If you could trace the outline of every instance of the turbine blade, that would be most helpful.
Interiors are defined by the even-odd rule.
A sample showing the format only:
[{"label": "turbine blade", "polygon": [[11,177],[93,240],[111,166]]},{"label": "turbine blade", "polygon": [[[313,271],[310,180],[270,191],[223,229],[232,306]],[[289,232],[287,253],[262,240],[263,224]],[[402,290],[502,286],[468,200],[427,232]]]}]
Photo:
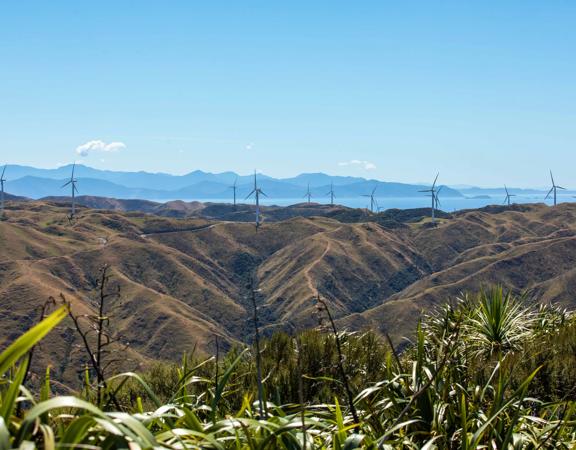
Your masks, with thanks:
[{"label": "turbine blade", "polygon": [[437,180],[439,176],[439,172],[438,172],[434,180],[434,182],[432,186],[432,188],[434,188],[436,184]]},{"label": "turbine blade", "polygon": [[252,196],[255,192],[255,190],[253,190],[244,198],[247,199]]},{"label": "turbine blade", "polygon": [[546,194],[545,200],[549,198],[551,193],[553,192],[554,188],[551,188],[547,195]]},{"label": "turbine blade", "polygon": [[553,187],[555,184],[552,172],[550,169],[550,174]]},{"label": "turbine blade", "polygon": [[7,165],[5,165],[3,169],[2,174],[0,177],[0,178],[4,179],[5,172],[7,167]]},{"label": "turbine blade", "polygon": [[259,191],[261,195],[262,195],[266,197],[267,197],[269,196],[262,191]]},{"label": "turbine blade", "polygon": [[69,181],[65,183],[65,184],[60,187],[63,188],[67,186],[72,183],[72,180]]},{"label": "turbine blade", "polygon": [[566,190],[566,188],[560,186],[556,186],[557,189]]}]

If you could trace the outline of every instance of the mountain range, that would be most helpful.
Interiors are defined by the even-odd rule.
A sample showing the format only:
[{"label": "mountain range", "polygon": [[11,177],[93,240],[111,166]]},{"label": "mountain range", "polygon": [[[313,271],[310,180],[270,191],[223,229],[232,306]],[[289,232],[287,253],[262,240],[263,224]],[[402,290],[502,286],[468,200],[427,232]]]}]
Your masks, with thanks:
[{"label": "mountain range", "polygon": [[[163,201],[174,200],[219,200],[232,198],[232,185],[236,182],[238,186],[238,198],[243,200],[252,189],[254,181],[253,175],[243,176],[232,172],[210,173],[197,170],[181,176],[162,173],[128,172],[101,170],[82,165],[76,165],[75,174],[79,181],[78,187],[81,195],[129,199],[137,199]],[[277,179],[263,174],[258,174],[258,183],[270,199],[302,199],[309,184],[314,199],[326,199],[332,183],[335,188],[337,198],[351,198],[369,194],[376,187],[378,197],[419,197],[424,194],[417,192],[427,187],[425,185],[388,182],[358,177],[331,176],[323,173],[309,173],[290,178]],[[6,191],[14,195],[37,199],[50,196],[60,196],[68,194],[62,187],[71,175],[72,165],[63,166],[56,169],[42,169],[18,165],[8,165],[6,173],[7,180]],[[502,195],[502,188],[489,189],[470,187],[459,189],[444,186],[442,192],[443,197],[457,197],[487,195]],[[538,194],[546,194],[542,190],[532,189],[516,189],[510,188],[510,192],[517,195]]]}]

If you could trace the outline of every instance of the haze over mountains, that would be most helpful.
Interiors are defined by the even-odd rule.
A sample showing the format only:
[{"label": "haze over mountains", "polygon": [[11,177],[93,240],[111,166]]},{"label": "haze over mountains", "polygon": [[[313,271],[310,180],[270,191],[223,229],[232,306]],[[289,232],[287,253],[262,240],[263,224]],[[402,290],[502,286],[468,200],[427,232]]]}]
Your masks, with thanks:
[{"label": "haze over mountains", "polygon": [[[129,199],[140,199],[162,201],[178,199],[190,200],[199,199],[205,200],[231,198],[231,186],[237,179],[238,187],[238,198],[242,199],[251,191],[253,184],[253,175],[241,176],[232,172],[210,173],[197,170],[181,176],[158,173],[136,172],[124,172],[101,170],[82,165],[76,165],[76,175],[79,180],[80,193],[85,195]],[[331,176],[321,173],[309,173],[290,178],[276,179],[262,174],[258,175],[259,185],[271,199],[301,199],[309,182],[314,198],[325,198],[332,182],[337,189],[337,198],[357,197],[369,193],[378,185],[378,197],[415,197],[423,195],[419,192],[425,185],[386,182],[358,177]],[[72,166],[68,165],[55,169],[41,169],[25,166],[9,165],[7,171],[8,181],[5,188],[10,194],[36,199],[51,196],[68,195],[61,187],[70,177]],[[502,188],[486,189],[477,188],[455,189],[445,186],[442,191],[443,197],[457,197],[481,195],[501,195]],[[539,190],[514,189],[509,190],[517,194],[541,194],[546,192]]]}]

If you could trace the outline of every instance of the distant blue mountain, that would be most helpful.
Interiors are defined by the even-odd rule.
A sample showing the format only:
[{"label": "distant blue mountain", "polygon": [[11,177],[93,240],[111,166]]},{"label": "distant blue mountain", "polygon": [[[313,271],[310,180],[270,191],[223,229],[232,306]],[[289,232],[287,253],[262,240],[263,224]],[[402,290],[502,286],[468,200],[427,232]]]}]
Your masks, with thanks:
[{"label": "distant blue mountain", "polygon": [[375,181],[373,180],[368,180],[358,177],[354,177],[332,176],[322,173],[304,173],[306,174],[301,174],[295,177],[282,179],[280,181],[287,183],[303,187],[307,187],[308,183],[312,187],[329,186],[331,183],[335,186],[342,186],[369,181]]},{"label": "distant blue mountain", "polygon": [[[107,181],[90,178],[82,178],[78,177],[78,195],[89,195],[106,197],[121,198],[158,199],[163,198],[165,192],[142,188],[130,188]],[[9,180],[6,184],[6,188],[12,194],[36,199],[49,196],[56,196],[69,195],[70,190],[69,186],[65,188],[61,187],[68,181],[65,179],[57,179],[43,178],[31,176],[27,176],[14,180]]]},{"label": "distant blue mountain", "polygon": [[[119,172],[96,169],[82,165],[76,165],[75,176],[78,180],[78,188],[81,195],[99,196],[128,199],[167,200],[181,199],[188,200],[229,199],[232,195],[231,184],[237,183],[237,198],[243,200],[253,189],[253,175],[240,176],[233,172],[211,173],[196,171],[179,176],[162,173],[134,172]],[[309,183],[314,199],[326,198],[333,183],[337,198],[347,198],[370,194],[376,186],[376,197],[412,197],[425,195],[417,191],[424,189],[422,185],[385,182],[357,177],[332,176],[321,173],[308,173],[285,179],[277,179],[261,174],[257,175],[259,186],[270,199],[280,198],[303,199]],[[6,172],[7,181],[6,188],[11,194],[35,198],[68,195],[68,191],[62,187],[71,176],[72,164],[55,169],[41,169],[25,166],[9,165]],[[463,195],[457,190],[445,186],[442,193],[444,197],[460,197]]]},{"label": "distant blue mountain", "polygon": [[[76,165],[75,174],[78,178],[87,178],[103,180],[127,187],[134,188],[140,188],[144,187],[155,190],[169,191],[181,189],[205,181],[209,181],[221,183],[228,185],[233,184],[237,177],[239,183],[251,181],[253,176],[239,176],[232,172],[227,172],[215,174],[197,170],[181,176],[162,173],[111,171],[95,169],[84,165]],[[62,180],[70,177],[72,164],[53,169],[40,169],[26,166],[14,165],[8,165],[7,172],[13,180],[27,176]],[[262,174],[261,178],[268,178]]]}]

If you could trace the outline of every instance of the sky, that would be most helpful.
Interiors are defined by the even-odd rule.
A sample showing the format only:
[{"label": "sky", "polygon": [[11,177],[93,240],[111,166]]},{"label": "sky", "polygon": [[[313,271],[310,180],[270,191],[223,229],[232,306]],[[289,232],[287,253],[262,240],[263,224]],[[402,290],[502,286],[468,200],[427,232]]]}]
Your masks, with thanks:
[{"label": "sky", "polygon": [[576,2],[572,0],[436,1],[223,1],[22,1],[0,2],[0,162],[52,168],[75,161],[102,169],[158,171],[179,174],[198,169],[215,172],[230,170],[245,174],[255,169],[275,177],[288,177],[304,172],[321,172],[403,182],[431,182],[437,171],[443,183],[522,187],[547,185],[551,168],[559,185],[576,188]]}]

